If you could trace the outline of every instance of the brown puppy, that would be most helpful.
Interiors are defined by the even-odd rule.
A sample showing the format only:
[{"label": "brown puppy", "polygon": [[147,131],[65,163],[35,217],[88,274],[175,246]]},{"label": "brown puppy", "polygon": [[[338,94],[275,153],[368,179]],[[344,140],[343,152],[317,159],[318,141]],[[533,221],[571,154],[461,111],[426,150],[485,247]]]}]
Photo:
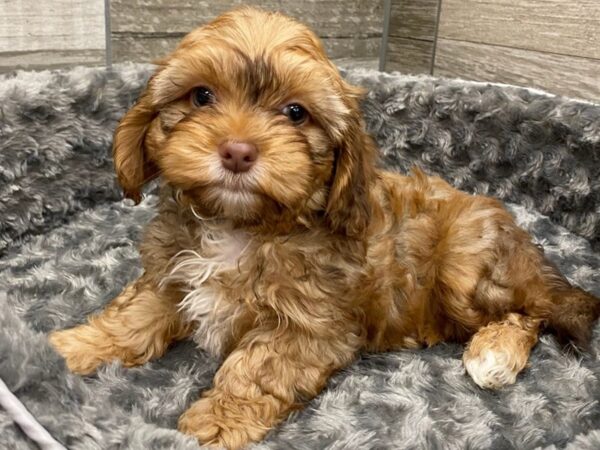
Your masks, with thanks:
[{"label": "brown puppy", "polygon": [[326,56],[317,37],[304,26],[284,16],[246,8],[236,10],[189,34],[172,54],[161,63],[138,102],[123,119],[115,134],[114,157],[118,178],[128,196],[139,201],[143,184],[160,175],[164,181],[160,213],[148,227],[141,249],[145,274],[133,283],[100,314],[74,329],[52,333],[51,341],[73,371],[87,375],[103,363],[119,358],[126,365],[138,365],[162,354],[172,341],[191,336],[204,348],[225,358],[212,387],[180,417],[179,428],[204,443],[235,448],[259,440],[297,405],[317,395],[333,372],[351,363],[360,351],[383,351],[432,345],[445,340],[469,342],[464,358],[466,369],[481,387],[499,387],[512,382],[525,366],[541,327],[545,326],[583,346],[600,311],[596,299],[569,284],[546,260],[497,200],[459,193],[442,180],[417,171],[410,177],[375,169],[376,147],[365,131],[359,106],[360,90],[347,84]]}]

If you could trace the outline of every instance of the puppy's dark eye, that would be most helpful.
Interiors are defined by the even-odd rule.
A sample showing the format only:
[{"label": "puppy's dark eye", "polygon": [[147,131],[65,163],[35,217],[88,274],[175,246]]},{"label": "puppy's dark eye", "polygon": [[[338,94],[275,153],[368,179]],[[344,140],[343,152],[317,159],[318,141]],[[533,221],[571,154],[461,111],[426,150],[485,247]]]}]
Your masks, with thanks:
[{"label": "puppy's dark eye", "polygon": [[286,115],[294,124],[298,125],[302,123],[307,119],[308,113],[301,105],[297,104],[291,104],[284,107],[282,111],[284,115]]},{"label": "puppy's dark eye", "polygon": [[209,89],[205,87],[201,86],[196,88],[192,92],[192,101],[195,106],[199,107],[207,105],[214,102],[215,98],[213,92]]}]

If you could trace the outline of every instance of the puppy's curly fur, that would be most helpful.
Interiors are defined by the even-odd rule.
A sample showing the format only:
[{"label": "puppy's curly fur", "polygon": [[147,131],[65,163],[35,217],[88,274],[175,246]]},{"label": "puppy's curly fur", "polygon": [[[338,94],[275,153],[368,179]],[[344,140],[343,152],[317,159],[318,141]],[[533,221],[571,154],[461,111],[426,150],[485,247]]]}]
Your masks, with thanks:
[{"label": "puppy's curly fur", "polygon": [[[479,386],[498,387],[512,382],[523,368],[543,326],[583,347],[590,338],[591,326],[600,313],[599,304],[590,294],[569,285],[496,200],[458,192],[442,180],[416,171],[408,177],[375,169],[376,147],[365,131],[359,107],[360,89],[347,84],[327,58],[317,37],[304,26],[280,14],[245,8],[230,12],[188,35],[171,55],[161,62],[144,93],[118,126],[114,143],[115,168],[126,195],[139,201],[142,186],[157,175],[163,179],[161,211],[148,228],[140,249],[145,273],[89,323],[51,334],[51,341],[74,372],[88,374],[104,362],[119,359],[126,365],[137,365],[161,355],[172,341],[191,336],[205,349],[225,358],[212,387],[180,417],[179,428],[202,442],[236,449],[260,439],[292,410],[319,393],[333,372],[349,364],[360,351],[382,351],[433,345],[446,340],[469,342],[464,358],[465,367]],[[218,148],[232,142],[250,144],[258,152],[248,171],[227,170]],[[300,106],[308,115],[290,116],[289,104]]]}]

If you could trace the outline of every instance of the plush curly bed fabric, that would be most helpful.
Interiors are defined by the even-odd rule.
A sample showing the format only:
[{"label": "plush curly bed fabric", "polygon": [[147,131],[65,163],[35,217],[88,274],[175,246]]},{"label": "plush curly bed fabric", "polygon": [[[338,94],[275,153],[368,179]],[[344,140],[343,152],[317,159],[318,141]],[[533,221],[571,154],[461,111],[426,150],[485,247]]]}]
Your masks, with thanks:
[{"label": "plush curly bed fabric", "polygon": [[[143,65],[123,65],[111,70],[78,68],[74,70],[10,75],[0,78],[0,377],[53,437],[70,449],[140,448],[198,448],[196,443],[175,431],[176,418],[210,383],[219,362],[186,341],[175,346],[165,357],[138,368],[126,369],[116,363],[102,368],[96,376],[85,378],[69,374],[59,356],[47,345],[46,336],[50,330],[72,326],[98,310],[140,272],[136,246],[142,227],[153,216],[157,200],[151,190],[139,207],[122,200],[114,178],[110,155],[111,136],[117,122],[136,97],[152,69]],[[442,176],[463,190],[496,196],[510,203],[509,209],[571,281],[600,296],[600,106],[574,102],[520,89],[427,78],[413,78],[355,69],[345,73],[350,80],[371,90],[363,105],[369,127],[382,147],[382,165],[405,173],[413,164]],[[532,355],[531,364],[514,385],[495,392],[479,389],[463,371],[460,346],[449,344],[423,350],[367,355],[335,376],[321,395],[278,427],[256,449],[369,449],[550,448],[600,449],[600,327],[596,327],[591,354],[580,357],[561,351],[552,336],[544,335]],[[36,447],[0,408],[0,448],[21,449]]]}]

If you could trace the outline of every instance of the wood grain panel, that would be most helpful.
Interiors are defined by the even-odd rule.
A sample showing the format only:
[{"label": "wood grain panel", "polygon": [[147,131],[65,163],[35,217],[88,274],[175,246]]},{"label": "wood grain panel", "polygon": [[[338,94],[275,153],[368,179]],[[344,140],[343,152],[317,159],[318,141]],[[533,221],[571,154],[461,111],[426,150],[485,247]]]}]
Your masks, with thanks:
[{"label": "wood grain panel", "polygon": [[222,13],[243,5],[254,5],[270,11],[280,11],[298,19],[317,30],[322,36],[331,36],[365,34],[381,34],[383,19],[383,1],[340,0],[231,0],[209,1],[187,0],[111,0],[111,27],[113,32],[186,32],[213,19]]},{"label": "wood grain panel", "polygon": [[104,0],[54,0],[40,3],[40,0],[0,0],[0,70],[4,71],[16,68],[27,68],[50,67],[79,64],[105,64],[105,39]]},{"label": "wood grain panel", "polygon": [[391,36],[388,41],[387,60],[385,69],[388,71],[399,71],[403,73],[414,74],[430,73],[433,48],[433,42],[396,37]]},{"label": "wood grain panel", "polygon": [[437,16],[437,12],[438,0],[393,0],[391,5],[389,35],[392,36],[416,39],[433,41],[435,36],[435,28]]},{"label": "wood grain panel", "polygon": [[380,45],[383,21],[383,0],[372,1],[352,0],[345,1],[333,0],[308,1],[290,0],[245,1],[239,0],[226,0],[215,2],[188,0],[111,0],[111,23],[114,61],[147,61],[164,55],[164,50],[173,48],[177,41],[184,34],[201,25],[210,21],[220,14],[242,4],[260,6],[264,9],[280,11],[297,18],[311,27],[322,38],[331,57],[377,57]]},{"label": "wood grain panel", "polygon": [[[166,55],[175,48],[185,33],[162,33],[140,34],[118,33],[112,35],[112,54],[113,62],[123,62],[127,61],[140,62],[151,62]],[[381,38],[357,38],[353,40],[338,38],[329,38],[324,40],[325,49],[331,59],[350,59],[376,61]],[[376,63],[373,67],[377,67]]]},{"label": "wood grain panel", "polygon": [[112,60],[116,63],[128,61],[150,63],[170,53],[177,45],[185,33],[159,34],[158,33],[145,35],[117,34],[113,33],[111,45],[112,49]]},{"label": "wood grain panel", "polygon": [[438,34],[440,38],[476,42],[555,53],[600,59],[600,0],[443,0]]},{"label": "wood grain panel", "polygon": [[18,69],[36,70],[49,69],[80,65],[103,65],[105,62],[105,49],[100,49],[96,50],[92,49],[90,50],[41,50],[25,52],[0,52],[0,72],[6,72]]},{"label": "wood grain panel", "polygon": [[481,44],[449,40],[439,38],[437,46],[434,74],[474,80],[499,82],[543,89],[556,94],[596,101],[600,100],[600,60],[553,54]]}]

